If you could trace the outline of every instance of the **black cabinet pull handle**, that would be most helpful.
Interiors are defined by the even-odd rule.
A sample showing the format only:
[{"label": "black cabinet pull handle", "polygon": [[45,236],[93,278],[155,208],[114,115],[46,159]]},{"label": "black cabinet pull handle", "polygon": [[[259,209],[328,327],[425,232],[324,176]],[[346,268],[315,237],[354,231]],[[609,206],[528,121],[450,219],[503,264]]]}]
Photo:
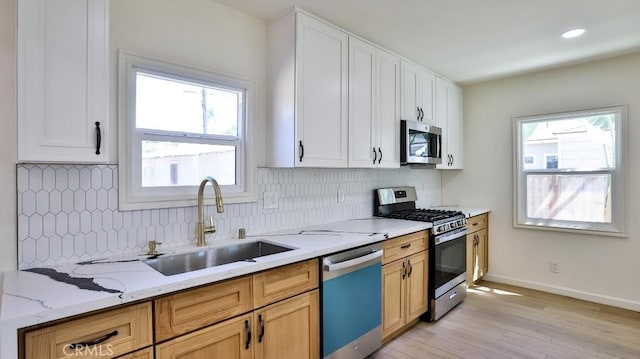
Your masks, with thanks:
[{"label": "black cabinet pull handle", "polygon": [[377,153],[375,147],[373,147],[373,152],[374,156],[373,163],[375,165],[377,158]]},{"label": "black cabinet pull handle", "polygon": [[304,147],[301,140],[300,142],[299,140],[299,150],[300,148],[299,162],[302,162],[302,160],[304,156]]},{"label": "black cabinet pull handle", "polygon": [[379,155],[378,164],[380,164],[382,159],[382,152],[380,146],[378,149]]},{"label": "black cabinet pull handle", "polygon": [[409,270],[408,273],[408,277],[410,277],[412,273],[412,266],[409,259],[406,261],[408,262],[408,266]]},{"label": "black cabinet pull handle", "polygon": [[100,122],[95,122],[96,130],[96,150],[95,154],[98,155],[100,155],[100,151],[101,143],[102,139],[100,126]]},{"label": "black cabinet pull handle", "polygon": [[402,279],[404,280],[406,276],[406,268],[405,263],[403,260],[402,267]]},{"label": "black cabinet pull handle", "polygon": [[245,345],[245,349],[249,349],[251,338],[251,331],[248,320],[245,320],[245,329],[246,337],[247,337]]},{"label": "black cabinet pull handle", "polygon": [[417,112],[417,116],[416,120],[419,121],[420,121],[420,115],[421,117],[420,107],[416,107]]},{"label": "black cabinet pull handle", "polygon": [[409,244],[402,245],[401,248],[402,249],[408,249],[411,245],[411,243],[407,243]]},{"label": "black cabinet pull handle", "polygon": [[421,113],[420,117],[420,121],[423,121],[424,119],[424,112],[422,108],[420,108],[420,115]]},{"label": "black cabinet pull handle", "polygon": [[104,336],[94,340],[83,342],[70,344],[69,347],[71,349],[81,348],[89,346],[94,346],[106,341],[107,340],[113,337],[118,335],[118,331],[114,329],[114,331],[105,335]]},{"label": "black cabinet pull handle", "polygon": [[264,324],[264,320],[262,319],[262,315],[259,315],[258,318],[261,330],[259,335],[258,342],[261,343],[265,333]]}]

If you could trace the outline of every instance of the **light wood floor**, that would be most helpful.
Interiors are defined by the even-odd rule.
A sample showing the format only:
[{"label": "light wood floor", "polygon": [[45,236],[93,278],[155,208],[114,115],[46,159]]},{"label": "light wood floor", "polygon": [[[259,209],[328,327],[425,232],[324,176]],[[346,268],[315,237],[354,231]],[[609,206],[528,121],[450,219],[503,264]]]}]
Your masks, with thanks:
[{"label": "light wood floor", "polygon": [[488,282],[469,289],[466,300],[436,323],[420,323],[392,341],[370,357],[375,359],[438,358],[498,358],[556,358],[560,359],[577,358],[581,359],[602,358],[640,358],[640,313],[531,290]]}]

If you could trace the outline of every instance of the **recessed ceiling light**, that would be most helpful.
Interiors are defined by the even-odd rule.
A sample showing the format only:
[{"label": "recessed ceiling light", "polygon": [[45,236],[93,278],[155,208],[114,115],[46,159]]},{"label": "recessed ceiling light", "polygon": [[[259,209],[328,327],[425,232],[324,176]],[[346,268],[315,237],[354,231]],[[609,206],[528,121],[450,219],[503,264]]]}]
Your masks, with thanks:
[{"label": "recessed ceiling light", "polygon": [[584,34],[586,30],[582,28],[575,28],[577,29],[572,29],[564,32],[562,35],[563,38],[573,38],[578,37]]}]

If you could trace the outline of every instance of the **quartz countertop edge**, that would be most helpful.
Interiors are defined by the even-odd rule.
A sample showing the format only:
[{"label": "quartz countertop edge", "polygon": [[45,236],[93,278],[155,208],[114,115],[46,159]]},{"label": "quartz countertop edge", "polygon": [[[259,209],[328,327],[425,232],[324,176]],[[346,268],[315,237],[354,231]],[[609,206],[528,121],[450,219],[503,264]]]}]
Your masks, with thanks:
[{"label": "quartz countertop edge", "polygon": [[[297,248],[293,250],[263,257],[255,258],[255,262],[238,262],[170,276],[164,276],[140,260],[148,257],[137,254],[19,271],[5,272],[0,294],[0,359],[17,358],[17,330],[52,321],[137,301],[216,282],[349,249],[430,228],[432,224],[412,221],[372,217],[330,223],[249,236],[243,240],[234,239],[214,242],[211,247],[261,240],[269,241]],[[190,250],[178,249],[164,254],[201,250],[208,248],[191,246]]]}]

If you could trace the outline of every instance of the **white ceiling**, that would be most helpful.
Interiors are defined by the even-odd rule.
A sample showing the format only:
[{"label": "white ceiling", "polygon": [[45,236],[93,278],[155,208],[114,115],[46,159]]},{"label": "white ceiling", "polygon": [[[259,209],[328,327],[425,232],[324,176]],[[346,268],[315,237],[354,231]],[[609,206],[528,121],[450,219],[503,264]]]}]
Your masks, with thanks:
[{"label": "white ceiling", "polygon": [[[460,83],[468,83],[596,59],[640,50],[640,0],[215,0],[223,4],[268,21],[295,5],[429,68],[435,72]],[[562,31],[583,26],[588,31],[582,37],[573,39],[560,38]]]}]

